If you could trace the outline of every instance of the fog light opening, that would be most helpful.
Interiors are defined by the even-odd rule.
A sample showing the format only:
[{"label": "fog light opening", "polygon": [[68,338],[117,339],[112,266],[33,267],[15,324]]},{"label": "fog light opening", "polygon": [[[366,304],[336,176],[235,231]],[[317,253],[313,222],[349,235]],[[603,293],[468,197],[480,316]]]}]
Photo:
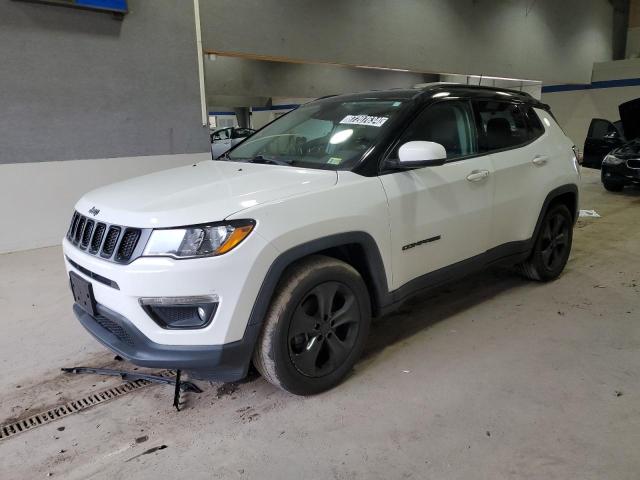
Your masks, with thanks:
[{"label": "fog light opening", "polygon": [[161,327],[167,329],[199,329],[208,326],[213,320],[218,304],[218,297],[215,295],[208,296],[186,297],[162,297],[140,298],[139,303],[148,315]]}]

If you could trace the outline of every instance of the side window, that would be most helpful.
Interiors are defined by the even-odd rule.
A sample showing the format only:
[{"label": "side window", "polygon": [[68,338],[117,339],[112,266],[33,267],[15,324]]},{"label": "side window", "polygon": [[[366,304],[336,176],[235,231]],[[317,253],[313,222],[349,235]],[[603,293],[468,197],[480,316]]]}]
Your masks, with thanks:
[{"label": "side window", "polygon": [[430,106],[420,113],[403,134],[399,143],[393,154],[394,158],[397,158],[397,150],[401,145],[410,141],[431,141],[443,145],[447,153],[447,160],[472,155],[478,152],[476,135],[472,110],[468,102],[446,100]]},{"label": "side window", "polygon": [[528,122],[529,130],[529,139],[532,140],[537,138],[543,135],[545,131],[544,127],[540,119],[535,111],[532,107],[528,107],[526,112]]},{"label": "side window", "polygon": [[619,121],[613,122],[613,124],[617,131],[620,138],[624,141],[625,141],[624,129],[623,124],[621,120],[617,120]]},{"label": "side window", "polygon": [[492,101],[480,101],[476,103],[481,123],[480,128],[481,134],[483,138],[481,151],[490,151],[516,147],[529,141],[529,133],[526,116],[522,106],[508,102]]}]

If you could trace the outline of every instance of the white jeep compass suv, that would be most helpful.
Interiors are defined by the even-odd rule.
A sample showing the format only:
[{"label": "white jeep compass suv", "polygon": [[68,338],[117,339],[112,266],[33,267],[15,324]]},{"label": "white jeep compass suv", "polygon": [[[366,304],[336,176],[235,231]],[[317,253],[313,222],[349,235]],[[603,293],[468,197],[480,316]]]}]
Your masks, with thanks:
[{"label": "white jeep compass suv", "polygon": [[246,375],[251,361],[267,380],[295,394],[313,394],[335,386],[346,376],[363,350],[372,317],[381,315],[415,292],[447,282],[491,264],[515,264],[529,278],[541,281],[556,279],[568,261],[578,206],[579,167],[570,141],[555,122],[547,106],[519,91],[436,83],[420,89],[380,91],[323,98],[307,104],[268,125],[218,159],[132,179],[87,193],[77,204],[63,247],[74,296],[74,311],[81,324],[107,347],[139,366],[184,369],[197,378],[235,381]]}]

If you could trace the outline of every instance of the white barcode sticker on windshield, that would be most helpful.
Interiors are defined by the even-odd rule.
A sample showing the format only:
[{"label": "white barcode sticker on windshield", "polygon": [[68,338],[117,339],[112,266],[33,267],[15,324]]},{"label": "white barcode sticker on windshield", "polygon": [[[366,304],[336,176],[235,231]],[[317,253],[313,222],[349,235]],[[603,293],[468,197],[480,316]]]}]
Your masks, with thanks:
[{"label": "white barcode sticker on windshield", "polygon": [[381,127],[388,119],[388,117],[381,117],[365,115],[348,115],[339,122],[342,124],[365,125],[366,126]]}]

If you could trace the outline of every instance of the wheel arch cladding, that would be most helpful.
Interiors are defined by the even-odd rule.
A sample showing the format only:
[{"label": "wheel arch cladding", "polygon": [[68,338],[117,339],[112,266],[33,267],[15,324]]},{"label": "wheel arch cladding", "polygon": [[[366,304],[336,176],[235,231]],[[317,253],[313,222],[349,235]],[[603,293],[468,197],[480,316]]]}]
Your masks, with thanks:
[{"label": "wheel arch cladding", "polygon": [[561,193],[553,198],[550,205],[563,204],[568,208],[571,214],[574,224],[577,219],[578,215],[578,211],[577,206],[578,204],[577,199],[577,192],[565,191],[567,192]]},{"label": "wheel arch cladding", "polygon": [[546,197],[541,208],[532,239],[533,242],[537,237],[542,224],[544,217],[551,206],[558,204],[563,204],[567,206],[572,216],[574,225],[578,217],[579,193],[577,185],[573,184],[567,184],[556,188],[549,192]]},{"label": "wheel arch cladding", "polygon": [[356,269],[362,277],[369,291],[374,315],[380,310],[388,293],[388,289],[383,261],[378,246],[372,236],[365,232],[357,231],[331,235],[310,241],[294,247],[280,254],[268,269],[259,291],[251,312],[248,325],[254,325],[262,323],[278,283],[287,267],[295,262],[311,255],[327,255],[346,262]]}]

